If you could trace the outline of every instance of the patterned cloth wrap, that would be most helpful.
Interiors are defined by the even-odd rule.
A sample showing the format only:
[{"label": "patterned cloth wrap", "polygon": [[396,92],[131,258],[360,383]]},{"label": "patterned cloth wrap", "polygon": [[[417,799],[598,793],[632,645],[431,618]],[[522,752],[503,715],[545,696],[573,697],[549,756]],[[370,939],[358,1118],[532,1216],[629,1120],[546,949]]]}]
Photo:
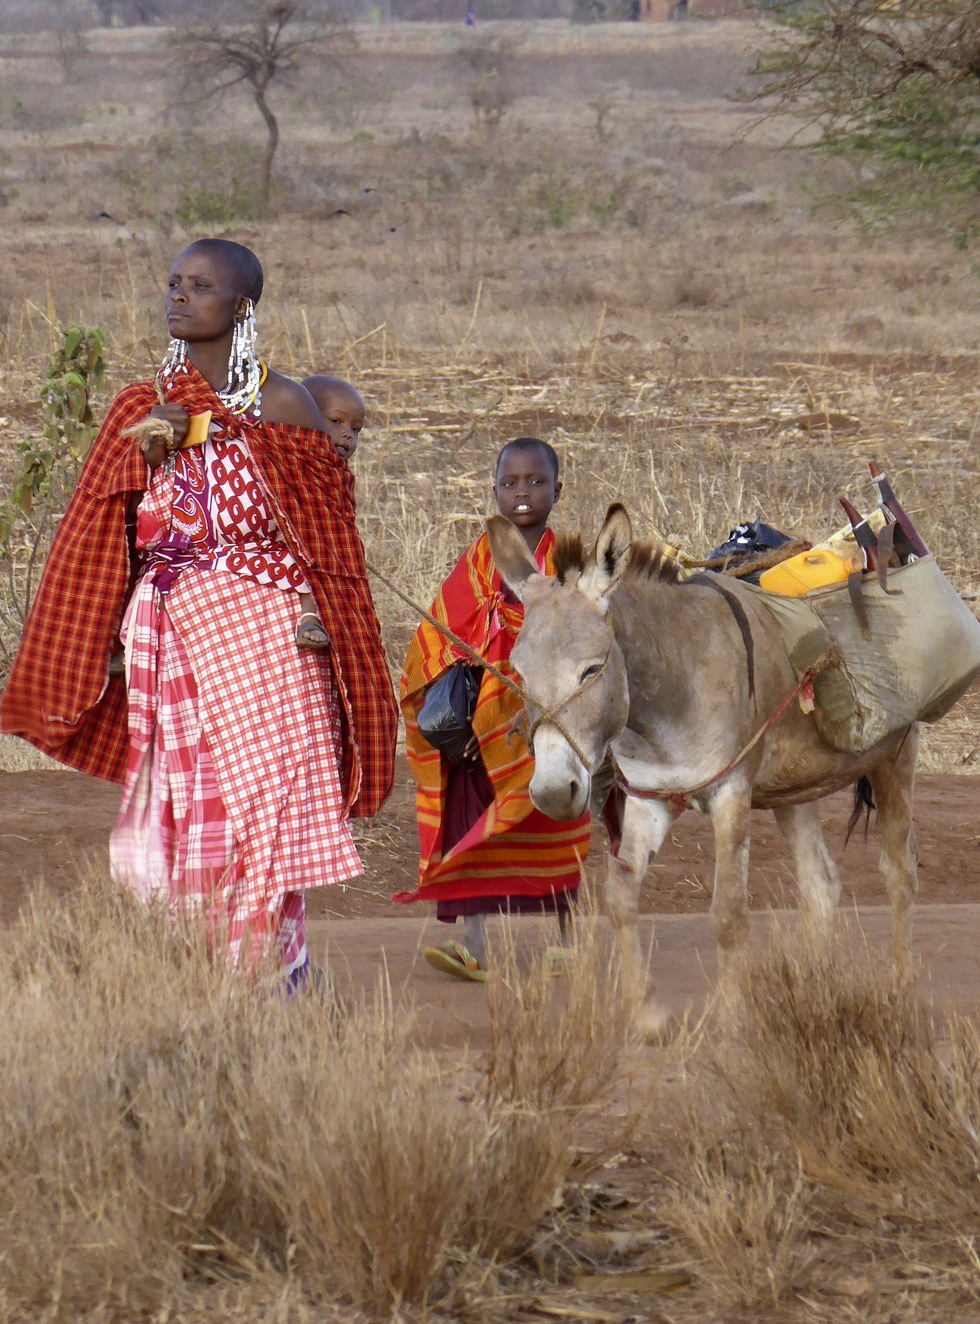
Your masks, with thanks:
[{"label": "patterned cloth wrap", "polygon": [[[133,539],[142,571],[121,623],[130,570],[125,508],[146,483],[146,463],[123,429],[144,417],[157,399],[152,382],[131,387],[115,400],[56,538],[3,705],[3,726],[81,770],[124,781],[122,809],[110,843],[114,875],[144,897],[164,896],[175,910],[202,912],[227,941],[230,960],[242,964],[273,946],[286,972],[299,971],[306,962],[303,889],[349,878],[361,870],[347,822],[350,812],[373,813],[391,785],[397,715],[354,522],[352,477],[322,433],[232,416],[193,371],[170,391],[192,414],[211,408],[214,419],[207,444],[174,455],[174,465],[157,468],[138,508]],[[294,640],[301,591],[313,591],[334,644],[327,656],[297,649]],[[126,647],[128,683],[107,676],[107,662],[120,626]]]},{"label": "patterned cloth wrap", "polygon": [[[513,728],[522,710],[521,700],[490,672],[484,672],[472,724],[494,792],[494,801],[461,840],[443,855],[442,842],[448,769],[444,759],[419,735],[417,719],[426,687],[464,654],[429,622],[422,621],[410,646],[401,681],[400,701],[405,722],[408,761],[418,783],[417,810],[420,841],[420,884],[417,892],[396,894],[394,901],[445,901],[479,897],[549,897],[578,886],[590,839],[589,815],[570,822],[557,822],[533,807],[528,790],[535,762],[524,738]],[[467,549],[441,588],[430,613],[505,674],[516,676],[509,659],[523,620],[523,606],[507,592],[493,561],[486,533]],[[542,573],[553,573],[554,534],[547,529],[538,546],[535,559]]]},{"label": "patterned cloth wrap", "polygon": [[[158,402],[155,382],[145,381],[126,388],[116,397],[84,466],[50,552],[14,667],[0,703],[0,729],[19,735],[70,767],[113,781],[124,781],[127,751],[126,686],[121,677],[107,677],[107,667],[132,585],[126,523],[130,494],[145,492],[148,469],[136,444],[122,432],[143,419]],[[204,380],[192,368],[172,385],[167,396],[194,414],[209,410],[227,436],[247,435],[250,457],[283,539],[310,584],[331,639],[330,666],[341,697],[344,784],[352,816],[374,814],[389,794],[393,778],[397,712],[355,521],[353,475],[320,432],[288,425],[250,424],[230,413]]]}]

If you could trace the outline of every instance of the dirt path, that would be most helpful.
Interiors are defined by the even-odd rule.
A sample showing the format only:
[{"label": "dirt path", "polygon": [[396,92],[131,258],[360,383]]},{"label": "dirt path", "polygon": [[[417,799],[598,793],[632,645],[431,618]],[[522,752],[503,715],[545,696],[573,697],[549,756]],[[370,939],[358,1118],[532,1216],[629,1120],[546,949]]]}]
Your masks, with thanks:
[{"label": "dirt path", "polygon": [[[419,1018],[420,1040],[435,1049],[458,1049],[463,1045],[477,1052],[489,1046],[486,986],[452,978],[431,969],[422,958],[422,948],[444,935],[444,927],[432,920],[350,919],[313,922],[309,935],[312,954],[329,965],[341,994],[370,994],[382,975],[390,982],[396,1001],[414,1005]],[[921,959],[920,989],[934,1000],[968,1010],[980,1008],[980,903],[923,906],[916,916],[915,949]],[[651,953],[650,968],[656,995],[675,1015],[698,1014],[717,974],[715,947],[707,915],[646,916],[642,922],[643,941]],[[887,954],[890,929],[889,907],[876,906],[841,912],[840,925],[852,932],[857,922],[867,943]],[[528,959],[549,940],[544,921],[522,918],[517,938],[521,959]],[[771,915],[755,915],[753,933],[763,933]]]},{"label": "dirt path", "polygon": [[[347,890],[325,889],[310,893],[311,947],[316,954],[328,947],[340,986],[353,990],[370,988],[385,968],[395,989],[419,1003],[432,1045],[483,1044],[487,1030],[484,989],[434,972],[421,960],[422,947],[448,933],[419,907],[393,907],[390,894],[413,884],[417,862],[413,796],[406,769],[401,764],[394,793],[381,816],[359,830],[366,878]],[[938,995],[980,1005],[980,778],[924,776],[918,782],[917,804],[920,862],[920,889],[917,942]],[[77,884],[80,863],[105,868],[106,844],[118,803],[118,789],[82,775],[58,771],[0,774],[0,926],[9,925],[39,878],[62,894]],[[711,829],[705,817],[688,813],[680,821],[645,882],[641,904],[646,916],[658,915],[653,969],[660,996],[676,1011],[699,1004],[715,971],[714,947],[707,920],[712,863]],[[827,836],[845,877],[844,915],[860,907],[860,921],[872,943],[888,941],[887,897],[878,875],[876,829],[840,849],[850,800],[842,793],[827,800],[824,816]],[[751,904],[756,911],[795,905],[788,858],[770,814],[759,813],[753,823]],[[520,920],[519,942],[528,949],[546,941],[539,921]],[[599,831],[589,864],[590,879],[601,878],[604,841]],[[653,918],[644,921],[648,937]]]},{"label": "dirt path", "polygon": [[[81,858],[105,867],[106,845],[119,803],[118,788],[80,774],[53,770],[0,775],[0,925],[12,922],[30,885],[43,878],[58,892],[72,887]],[[922,775],[917,781],[916,814],[920,862],[920,903],[980,902],[980,777]],[[326,888],[309,893],[311,917],[408,919],[419,914],[414,907],[393,907],[391,894],[414,885],[417,865],[414,793],[404,762],[400,759],[394,792],[378,818],[358,827],[359,844],[366,876],[344,891]],[[650,871],[643,890],[642,910],[662,914],[704,912],[710,900],[713,854],[710,826],[706,816],[688,813],[680,819]],[[844,851],[843,837],[850,806],[849,792],[826,799],[823,816],[828,842],[844,877],[844,904],[886,905],[888,898],[878,873],[878,839],[873,820],[867,840],[858,832]],[[753,814],[750,900],[753,908],[796,905],[789,859],[770,813]],[[598,829],[589,862],[590,877],[601,878],[605,839]]]}]

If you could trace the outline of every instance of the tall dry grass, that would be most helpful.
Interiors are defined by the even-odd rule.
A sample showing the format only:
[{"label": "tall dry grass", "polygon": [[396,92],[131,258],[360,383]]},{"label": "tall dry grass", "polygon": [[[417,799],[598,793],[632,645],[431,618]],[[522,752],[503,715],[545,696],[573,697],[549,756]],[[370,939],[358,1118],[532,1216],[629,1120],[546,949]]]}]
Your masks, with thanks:
[{"label": "tall dry grass", "polygon": [[[796,533],[817,536],[841,522],[835,496],[844,488],[861,504],[871,499],[862,464],[875,453],[901,482],[901,495],[961,589],[978,592],[976,331],[969,259],[930,235],[858,236],[807,214],[804,199],[824,186],[819,161],[782,149],[775,125],[744,142],[745,111],[727,101],[758,37],[749,24],[605,25],[596,29],[541,23],[496,28],[520,37],[515,104],[490,142],[472,134],[470,102],[454,71],[462,29],[425,23],[363,28],[342,69],[312,69],[276,92],[282,130],[275,213],[259,223],[235,213],[235,193],[254,153],[247,101],[210,108],[205,125],[173,103],[161,33],[103,33],[69,82],[41,39],[0,54],[12,98],[0,134],[12,187],[0,204],[11,254],[0,287],[5,314],[0,320],[0,484],[15,462],[45,360],[64,322],[100,322],[109,333],[110,380],[114,388],[154,370],[165,342],[160,303],[174,252],[199,233],[218,230],[255,246],[268,269],[260,320],[263,353],[285,372],[338,371],[355,379],[368,401],[368,427],[358,462],[361,527],[380,568],[397,567],[403,587],[424,602],[490,507],[490,468],[499,443],[520,432],[539,432],[559,447],[568,480],[557,520],[593,526],[605,501],[624,498],[641,523],[700,554],[720,542],[737,519],[759,515]],[[407,612],[379,594],[394,662],[406,644]],[[794,420],[822,409],[854,419],[853,427],[803,432]],[[615,100],[610,136],[596,135],[590,96]],[[213,219],[183,220],[189,195],[211,195]]]},{"label": "tall dry grass", "polygon": [[[211,1319],[241,1319],[258,1301],[288,1303],[298,1318],[331,1319],[338,1310],[379,1319],[452,1304],[485,1290],[509,1255],[518,1251],[581,1160],[583,1108],[608,1090],[627,1034],[627,1018],[615,1012],[596,943],[583,943],[563,1012],[541,996],[522,994],[516,959],[505,958],[513,1001],[491,1004],[497,1047],[488,1071],[475,1062],[449,1064],[415,1046],[412,1010],[396,1006],[379,975],[377,991],[341,1016],[318,995],[282,996],[271,974],[244,979],[210,958],[199,936],[90,878],[66,904],[40,896],[0,954],[0,1288],[0,1315],[5,1321],[186,1319],[213,1303]],[[500,1060],[519,1045],[519,1068],[503,1070]],[[581,1041],[577,1056],[555,1048]],[[606,1025],[604,1044],[595,1044],[598,1024]]]},{"label": "tall dry grass", "polygon": [[[490,1017],[490,1046],[486,1067],[488,1088],[495,1097],[547,1110],[588,1110],[605,1094],[620,1065],[624,1048],[636,1040],[635,1005],[625,996],[619,959],[610,959],[608,933],[601,921],[597,897],[583,889],[578,901],[574,925],[574,939],[564,956],[556,956],[556,947],[529,961],[523,960],[509,924],[490,945],[490,966],[495,974],[487,989]],[[550,1024],[549,1035],[528,1037],[523,1030],[528,1024]],[[554,963],[557,958],[563,973],[574,976],[556,983]],[[556,990],[561,996],[562,1013],[557,1018],[553,1012]]]},{"label": "tall dry grass", "polygon": [[691,1270],[712,1299],[727,1309],[773,1309],[835,1295],[888,1303],[892,1311],[919,1298],[941,1301],[940,1317],[953,1319],[980,1296],[980,1270],[974,1236],[980,1214],[980,1020],[956,1014],[941,1017],[917,996],[914,979],[902,977],[854,937],[829,943],[803,925],[772,925],[765,949],[757,948],[719,995],[676,1099],[672,1191],[659,1213],[689,1248]]}]

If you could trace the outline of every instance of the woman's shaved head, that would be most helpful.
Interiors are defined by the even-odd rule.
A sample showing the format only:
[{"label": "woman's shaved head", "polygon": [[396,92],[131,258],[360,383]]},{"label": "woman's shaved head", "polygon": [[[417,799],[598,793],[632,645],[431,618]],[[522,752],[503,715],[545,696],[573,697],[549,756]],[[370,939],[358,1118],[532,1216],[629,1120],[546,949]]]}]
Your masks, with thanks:
[{"label": "woman's shaved head", "polygon": [[256,255],[246,247],[233,241],[215,238],[205,238],[192,242],[185,251],[199,250],[206,253],[224,263],[233,275],[241,293],[257,304],[261,296],[264,283],[264,273],[260,262]]}]

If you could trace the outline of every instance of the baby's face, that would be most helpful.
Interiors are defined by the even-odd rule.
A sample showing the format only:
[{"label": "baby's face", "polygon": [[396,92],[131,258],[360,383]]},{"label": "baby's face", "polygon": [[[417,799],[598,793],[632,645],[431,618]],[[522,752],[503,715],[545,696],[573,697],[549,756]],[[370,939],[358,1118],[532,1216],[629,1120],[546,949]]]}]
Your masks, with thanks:
[{"label": "baby's face", "polygon": [[346,460],[350,459],[357,447],[360,432],[364,424],[365,408],[363,400],[358,392],[348,387],[327,387],[317,396],[327,427],[327,434],[336,451]]}]

